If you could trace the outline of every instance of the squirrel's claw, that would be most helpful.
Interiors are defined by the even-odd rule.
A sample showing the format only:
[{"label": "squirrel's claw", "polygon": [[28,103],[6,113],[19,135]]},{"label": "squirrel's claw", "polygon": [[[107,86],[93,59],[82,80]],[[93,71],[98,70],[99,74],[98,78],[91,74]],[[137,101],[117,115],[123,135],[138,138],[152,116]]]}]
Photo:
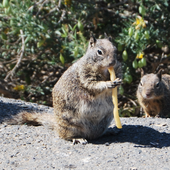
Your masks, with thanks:
[{"label": "squirrel's claw", "polygon": [[88,141],[86,139],[82,138],[76,138],[72,139],[73,144],[72,142],[73,146],[74,145],[78,143],[79,143],[84,145],[88,143]]},{"label": "squirrel's claw", "polygon": [[114,81],[109,83],[108,88],[115,88],[115,87],[120,85],[121,83],[122,85],[122,79],[118,78],[117,77]]}]

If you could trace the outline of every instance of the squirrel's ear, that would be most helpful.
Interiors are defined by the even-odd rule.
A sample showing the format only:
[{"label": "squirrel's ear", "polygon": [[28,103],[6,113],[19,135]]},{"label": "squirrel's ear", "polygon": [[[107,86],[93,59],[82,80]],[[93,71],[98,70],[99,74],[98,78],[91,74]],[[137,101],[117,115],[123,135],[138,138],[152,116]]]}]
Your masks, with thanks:
[{"label": "squirrel's ear", "polygon": [[104,34],[106,39],[109,39],[107,40],[112,41],[112,37],[110,35],[109,38],[105,32]]},{"label": "squirrel's ear", "polygon": [[91,35],[89,43],[90,47],[94,47],[96,42],[96,38],[92,35]]},{"label": "squirrel's ear", "polygon": [[162,76],[162,69],[160,69],[157,74],[157,75],[161,82]]}]

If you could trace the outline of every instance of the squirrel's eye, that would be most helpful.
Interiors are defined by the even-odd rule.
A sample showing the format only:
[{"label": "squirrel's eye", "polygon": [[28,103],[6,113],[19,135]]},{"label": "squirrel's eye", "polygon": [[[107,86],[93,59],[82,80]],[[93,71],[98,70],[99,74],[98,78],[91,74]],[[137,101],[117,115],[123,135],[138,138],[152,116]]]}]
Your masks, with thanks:
[{"label": "squirrel's eye", "polygon": [[102,55],[102,51],[101,50],[97,50],[98,55]]},{"label": "squirrel's eye", "polygon": [[160,83],[159,85],[159,83],[160,82],[156,83],[156,88],[159,88]]}]

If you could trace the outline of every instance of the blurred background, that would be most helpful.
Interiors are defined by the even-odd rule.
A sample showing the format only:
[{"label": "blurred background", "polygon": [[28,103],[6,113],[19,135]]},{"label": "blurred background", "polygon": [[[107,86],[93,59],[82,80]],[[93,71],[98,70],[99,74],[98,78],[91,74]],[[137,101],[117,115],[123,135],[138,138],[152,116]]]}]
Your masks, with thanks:
[{"label": "blurred background", "polygon": [[112,37],[113,44],[118,48],[118,60],[122,62],[124,76],[123,77],[123,84],[119,89],[119,108],[120,116],[128,117],[133,116],[143,116],[136,98],[136,90],[140,80],[141,74],[141,68],[147,73],[156,73],[160,68],[163,69],[163,73],[170,73],[170,68],[169,64],[170,60],[170,13],[169,15],[170,7],[169,0],[77,0],[10,0],[0,0],[0,95],[6,97],[25,100],[26,101],[52,106],[52,97],[51,93],[54,85],[58,80],[62,74],[68,67],[85,53],[91,31],[96,38],[104,38],[104,33]]}]

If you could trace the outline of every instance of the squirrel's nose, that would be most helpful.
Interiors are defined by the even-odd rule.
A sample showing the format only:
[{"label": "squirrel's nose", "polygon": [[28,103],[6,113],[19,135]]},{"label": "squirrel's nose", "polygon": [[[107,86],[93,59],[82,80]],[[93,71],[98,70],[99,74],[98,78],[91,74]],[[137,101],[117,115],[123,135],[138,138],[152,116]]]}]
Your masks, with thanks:
[{"label": "squirrel's nose", "polygon": [[149,93],[146,93],[146,98],[147,98],[151,97],[151,93],[147,92]]}]

